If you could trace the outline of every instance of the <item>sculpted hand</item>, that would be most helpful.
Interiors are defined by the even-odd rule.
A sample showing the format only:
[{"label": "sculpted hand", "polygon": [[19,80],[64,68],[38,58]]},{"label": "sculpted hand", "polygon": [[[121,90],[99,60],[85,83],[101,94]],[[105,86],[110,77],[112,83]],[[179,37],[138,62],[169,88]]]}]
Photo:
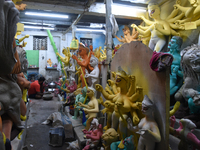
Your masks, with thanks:
[{"label": "sculpted hand", "polygon": [[135,82],[135,76],[133,75],[131,75],[130,78],[132,82]]},{"label": "sculpted hand", "polygon": [[100,111],[104,114],[108,111],[107,110],[105,107],[104,109]]},{"label": "sculpted hand", "polygon": [[107,79],[107,81],[109,85],[109,86],[113,86],[115,84],[114,81],[109,79],[108,81]]},{"label": "sculpted hand", "polygon": [[136,28],[138,26],[134,24],[131,25],[132,28]]},{"label": "sculpted hand", "polygon": [[72,58],[76,60],[77,60],[77,57],[74,55],[72,55]]},{"label": "sculpted hand", "polygon": [[119,107],[123,106],[123,103],[121,102],[115,102],[115,105]]},{"label": "sculpted hand", "polygon": [[82,102],[78,102],[79,107],[80,106],[83,106],[83,103]]},{"label": "sculpted hand", "polygon": [[178,3],[174,5],[173,4],[174,9],[179,9],[180,5]]},{"label": "sculpted hand", "polygon": [[142,103],[140,102],[136,102],[136,105],[139,110],[143,109],[142,108]]},{"label": "sculpted hand", "polygon": [[176,66],[173,68],[173,72],[178,73],[179,68],[180,67]]},{"label": "sculpted hand", "polygon": [[103,100],[101,96],[100,99],[98,99],[99,104],[103,104]]},{"label": "sculpted hand", "polygon": [[139,123],[140,119],[139,120],[138,116],[134,115],[133,117],[133,121],[134,125],[137,125]]},{"label": "sculpted hand", "polygon": [[104,103],[107,108],[111,108],[113,104],[113,103],[107,100],[107,101],[104,102]]},{"label": "sculpted hand", "polygon": [[134,130],[133,127],[133,126],[132,122],[130,118],[128,118],[127,121],[127,128],[132,131]]},{"label": "sculpted hand", "polygon": [[89,76],[89,74],[85,74],[85,78],[88,78]]},{"label": "sculpted hand", "polygon": [[84,108],[83,109],[85,113],[88,113],[88,109]]},{"label": "sculpted hand", "polygon": [[174,125],[176,121],[176,119],[174,115],[170,117],[170,123],[171,121],[170,126],[173,127],[174,127]]},{"label": "sculpted hand", "polygon": [[99,84],[96,84],[95,87],[97,91],[102,92],[103,91],[103,87]]},{"label": "sculpted hand", "polygon": [[150,134],[149,130],[143,129],[141,129],[140,132],[141,136],[146,136]]}]

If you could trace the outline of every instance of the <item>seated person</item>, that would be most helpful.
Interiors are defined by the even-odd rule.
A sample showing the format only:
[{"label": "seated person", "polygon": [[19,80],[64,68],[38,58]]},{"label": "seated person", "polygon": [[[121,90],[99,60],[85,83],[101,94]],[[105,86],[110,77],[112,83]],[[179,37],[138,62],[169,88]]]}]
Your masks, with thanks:
[{"label": "seated person", "polygon": [[41,87],[43,87],[43,83],[45,80],[45,78],[44,77],[40,77],[39,79],[31,83],[30,88],[28,91],[28,94],[29,98],[41,99],[43,95],[43,91]]}]

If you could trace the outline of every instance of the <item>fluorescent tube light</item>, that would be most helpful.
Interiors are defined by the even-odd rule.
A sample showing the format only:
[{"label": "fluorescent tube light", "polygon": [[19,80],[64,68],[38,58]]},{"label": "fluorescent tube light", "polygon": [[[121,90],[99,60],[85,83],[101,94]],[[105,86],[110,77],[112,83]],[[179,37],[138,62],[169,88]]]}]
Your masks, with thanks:
[{"label": "fluorescent tube light", "polygon": [[26,12],[25,15],[39,16],[46,17],[51,17],[62,18],[66,18],[64,19],[68,18],[68,15],[58,14],[44,13],[30,12]]},{"label": "fluorescent tube light", "polygon": [[103,26],[103,24],[91,23],[90,22],[90,27],[93,28],[102,28]]},{"label": "fluorescent tube light", "polygon": [[94,29],[90,29],[80,28],[76,28],[76,31],[81,31],[85,32],[83,31],[88,32],[100,32],[105,33],[107,31],[100,29],[102,30]]},{"label": "fluorescent tube light", "polygon": [[54,24],[50,24],[42,23],[30,22],[20,22],[24,24],[39,25],[43,25],[52,26],[56,26]]},{"label": "fluorescent tube light", "polygon": [[54,30],[54,28],[47,27],[37,26],[29,26],[25,25],[24,28],[35,29],[45,29]]}]

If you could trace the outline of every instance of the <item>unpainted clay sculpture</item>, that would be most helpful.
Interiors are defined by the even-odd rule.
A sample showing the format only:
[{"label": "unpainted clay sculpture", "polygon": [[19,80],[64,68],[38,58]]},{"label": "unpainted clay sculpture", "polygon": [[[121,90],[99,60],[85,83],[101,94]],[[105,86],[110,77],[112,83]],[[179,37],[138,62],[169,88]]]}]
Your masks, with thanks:
[{"label": "unpainted clay sculpture", "polygon": [[120,148],[124,148],[123,140],[127,137],[127,125],[126,120],[128,117],[128,112],[129,114],[130,112],[133,117],[133,121],[136,126],[138,124],[140,119],[139,118],[136,110],[139,110],[141,106],[141,102],[143,98],[143,92],[142,88],[136,88],[135,83],[136,81],[135,76],[131,75],[132,76],[128,76],[124,70],[120,67],[119,66],[118,71],[115,75],[115,85],[120,89],[119,92],[115,88],[116,93],[112,94],[108,94],[105,90],[103,90],[102,86],[98,84],[96,84],[96,90],[101,92],[105,98],[107,100],[108,100],[109,105],[114,108],[114,111],[112,115],[112,126],[110,126],[116,130],[117,130],[119,125],[119,130],[122,136],[121,142],[118,147]]},{"label": "unpainted clay sculpture", "polygon": [[88,82],[89,82],[88,86],[95,88],[95,86],[99,81],[99,72],[98,63],[98,59],[92,55],[90,59],[90,65],[94,68],[89,74],[87,70],[85,70],[86,74],[85,73],[85,78],[88,78]]},{"label": "unpainted clay sculpture", "polygon": [[[200,93],[199,87],[200,83],[199,78],[200,66],[199,68],[200,58],[200,48],[197,44],[195,45],[194,43],[194,45],[187,47],[181,51],[181,66],[183,70],[184,78],[184,83],[180,89],[175,95],[176,104],[175,104],[173,109],[170,113],[172,116],[179,108],[180,104],[185,107],[185,101],[188,102],[188,105],[190,109],[190,114],[192,115],[196,115],[197,117],[192,116],[194,117],[191,118],[199,118],[198,116],[200,112],[199,113],[200,97]],[[198,128],[200,127],[198,124],[200,123],[200,119],[195,120],[195,121]],[[189,116],[186,118],[189,119]],[[183,116],[181,117],[185,117],[187,116]]]},{"label": "unpainted clay sculpture", "polygon": [[145,117],[141,119],[141,120],[137,126],[133,126],[130,118],[128,118],[128,129],[139,134],[140,134],[140,136],[138,144],[138,150],[154,150],[155,148],[155,143],[161,141],[161,137],[159,129],[157,124],[154,118],[154,114],[155,105],[152,100],[149,99],[147,95],[145,95],[143,100],[142,103],[142,112],[145,116]]},{"label": "unpainted clay sculpture", "polygon": [[97,113],[99,112],[99,107],[98,102],[95,96],[95,89],[91,87],[88,87],[87,91],[86,95],[87,93],[87,95],[90,100],[88,104],[87,105],[82,103],[83,102],[78,102],[78,105],[85,108],[83,108],[83,109],[86,114],[87,114],[86,117],[87,118],[86,125],[85,129],[88,130],[89,130],[92,119],[97,117]]}]

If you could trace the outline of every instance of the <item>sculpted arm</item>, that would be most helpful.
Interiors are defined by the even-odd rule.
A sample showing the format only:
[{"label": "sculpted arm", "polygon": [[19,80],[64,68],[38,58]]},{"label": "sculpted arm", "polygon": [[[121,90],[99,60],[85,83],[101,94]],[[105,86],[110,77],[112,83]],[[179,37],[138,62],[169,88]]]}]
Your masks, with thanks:
[{"label": "sculpted arm", "polygon": [[137,87],[136,90],[135,94],[133,94],[130,98],[131,103],[132,102],[139,101],[141,99],[143,99],[143,88],[139,87]]},{"label": "sculpted arm", "polygon": [[112,87],[114,94],[120,93],[119,92],[116,85],[113,80],[108,80],[108,84]]},{"label": "sculpted arm", "polygon": [[127,94],[128,97],[132,96],[135,92],[136,88],[135,81],[135,76],[131,75],[129,78],[131,79],[131,84],[129,90]]},{"label": "sculpted arm", "polygon": [[152,126],[151,129],[152,130],[148,130],[149,136],[150,134],[150,139],[156,142],[160,142],[161,141],[161,137],[160,132],[158,128],[157,124],[156,124]]},{"label": "sculpted arm", "polygon": [[150,29],[153,30],[153,24],[150,26],[148,26],[150,27],[145,30],[141,29],[137,26],[138,25],[132,24],[131,27],[137,29],[138,32],[143,35],[150,34],[151,33]]},{"label": "sculpted arm", "polygon": [[154,22],[147,19],[143,16],[141,16],[141,18],[148,26],[149,24],[149,26],[153,24]]},{"label": "sculpted arm", "polygon": [[97,91],[101,92],[105,98],[105,99],[110,100],[112,100],[115,96],[116,95],[111,95],[106,92],[102,87],[100,84],[96,84],[95,86]]}]

